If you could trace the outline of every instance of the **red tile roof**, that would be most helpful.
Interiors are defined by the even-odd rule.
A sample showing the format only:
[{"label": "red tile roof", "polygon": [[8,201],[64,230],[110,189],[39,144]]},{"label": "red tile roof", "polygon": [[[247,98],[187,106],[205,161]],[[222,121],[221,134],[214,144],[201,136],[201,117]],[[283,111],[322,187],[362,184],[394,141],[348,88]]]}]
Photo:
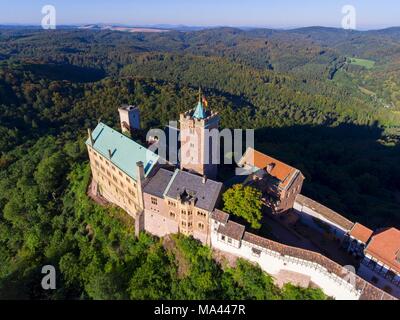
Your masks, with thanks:
[{"label": "red tile roof", "polygon": [[359,223],[355,223],[349,234],[354,238],[366,244],[371,237],[373,233],[373,231]]},{"label": "red tile roof", "polygon": [[246,152],[241,161],[243,161],[248,165],[256,167],[260,169],[266,169],[268,165],[272,164],[273,166],[272,171],[271,169],[270,175],[281,181],[280,186],[284,189],[286,187],[298,170],[278,160],[271,157],[249,147]]},{"label": "red tile roof", "polygon": [[395,228],[391,228],[380,232],[373,236],[365,251],[370,255],[379,261],[388,266],[394,271],[400,274],[400,230]]},{"label": "red tile roof", "polygon": [[212,214],[212,219],[221,223],[226,224],[228,222],[229,218],[229,214],[217,209],[215,209]]}]

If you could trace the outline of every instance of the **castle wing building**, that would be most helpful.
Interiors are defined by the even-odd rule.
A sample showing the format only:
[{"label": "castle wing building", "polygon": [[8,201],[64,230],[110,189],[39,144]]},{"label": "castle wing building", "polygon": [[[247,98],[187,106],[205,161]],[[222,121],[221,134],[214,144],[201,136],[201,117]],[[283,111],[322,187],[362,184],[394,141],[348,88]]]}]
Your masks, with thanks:
[{"label": "castle wing building", "polygon": [[248,148],[239,163],[240,166],[249,174],[244,184],[252,186],[262,191],[267,206],[271,208],[274,213],[281,213],[293,208],[297,196],[301,191],[304,179],[303,174],[298,170],[278,160],[251,148]]},{"label": "castle wing building", "polygon": [[106,200],[119,206],[128,212],[132,217],[136,217],[137,213],[143,211],[142,189],[147,179],[154,171],[157,166],[159,157],[155,154],[124,135],[100,122],[92,133],[89,129],[89,137],[86,142],[89,155],[93,179],[92,183],[95,187],[95,192],[106,199]]}]

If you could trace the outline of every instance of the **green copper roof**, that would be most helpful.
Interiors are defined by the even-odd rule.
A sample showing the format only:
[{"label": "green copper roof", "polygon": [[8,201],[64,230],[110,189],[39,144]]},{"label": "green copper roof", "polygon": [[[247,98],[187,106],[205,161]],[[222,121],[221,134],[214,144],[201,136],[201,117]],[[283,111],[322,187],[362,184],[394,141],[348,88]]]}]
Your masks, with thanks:
[{"label": "green copper roof", "polygon": [[204,109],[203,105],[201,101],[199,101],[195,110],[194,115],[193,113],[193,118],[199,119],[199,120],[207,118],[206,117],[206,113]]},{"label": "green copper roof", "polygon": [[[114,130],[103,123],[99,123],[93,132],[92,135],[94,142],[93,149],[109,160],[109,150],[111,150],[112,155],[111,162],[117,167],[133,179],[137,180],[136,173],[136,163],[140,161],[143,162],[144,166],[145,176],[147,176],[158,160],[159,156],[122,134]],[[86,142],[87,145],[91,145],[89,138]]]}]

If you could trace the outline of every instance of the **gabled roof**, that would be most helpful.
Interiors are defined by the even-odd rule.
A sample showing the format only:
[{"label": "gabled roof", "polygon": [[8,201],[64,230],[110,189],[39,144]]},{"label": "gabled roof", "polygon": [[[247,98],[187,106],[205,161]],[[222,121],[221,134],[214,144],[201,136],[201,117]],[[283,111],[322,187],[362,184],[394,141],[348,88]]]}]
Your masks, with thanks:
[{"label": "gabled roof", "polygon": [[153,176],[152,176],[148,184],[144,187],[143,191],[148,194],[162,198],[172,178],[173,178],[174,172],[162,168]]},{"label": "gabled roof", "polygon": [[290,183],[295,176],[300,173],[300,171],[280,161],[251,148],[248,148],[239,163],[241,165],[248,165],[253,167],[253,173],[257,173],[260,169],[263,170],[267,168],[270,164],[271,170],[269,174],[273,177],[279,180],[279,187],[283,189],[289,186]]},{"label": "gabled roof", "polygon": [[[130,177],[137,180],[136,173],[136,162],[143,162],[144,166],[145,176],[149,174],[159,159],[159,156],[122,134],[100,122],[92,133],[93,141],[94,139],[93,149],[95,150],[105,158],[109,159],[113,164]],[[88,138],[85,144],[91,146],[91,142]],[[109,149],[112,155],[110,160],[109,153]]]},{"label": "gabled roof", "polygon": [[191,196],[195,201],[195,206],[199,208],[210,212],[214,210],[217,201],[222,188],[222,183],[221,183],[208,179],[203,183],[203,177],[184,171],[176,169],[175,173],[168,186],[165,192],[164,196],[175,199],[179,198],[182,194],[186,194]]},{"label": "gabled roof", "polygon": [[353,227],[349,233],[350,236],[366,244],[369,240],[373,233],[373,231],[359,223],[355,223]]},{"label": "gabled roof", "polygon": [[242,238],[245,231],[245,226],[244,226],[232,221],[227,221],[229,222],[225,225],[220,225],[218,229],[218,233],[219,233],[235,240],[240,241]]},{"label": "gabled roof", "polygon": [[218,222],[223,223],[221,224],[226,224],[228,222],[229,218],[229,214],[223,211],[216,209],[215,209],[212,214],[211,218]]},{"label": "gabled roof", "polygon": [[390,267],[394,271],[400,275],[400,230],[393,228],[389,228],[374,235],[365,250],[365,252],[373,257],[382,263]]}]

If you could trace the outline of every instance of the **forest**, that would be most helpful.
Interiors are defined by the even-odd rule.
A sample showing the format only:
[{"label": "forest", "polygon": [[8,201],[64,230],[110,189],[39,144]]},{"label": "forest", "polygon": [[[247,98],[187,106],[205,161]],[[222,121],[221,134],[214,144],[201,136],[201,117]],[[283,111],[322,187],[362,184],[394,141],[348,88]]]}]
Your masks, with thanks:
[{"label": "forest", "polygon": [[[350,219],[361,222],[372,228],[400,226],[400,135],[399,70],[395,66],[400,60],[400,29],[360,32],[323,28],[309,28],[287,31],[222,28],[188,32],[173,31],[160,34],[89,30],[39,30],[0,28],[0,262],[0,298],[67,299],[266,299],[327,299],[319,290],[287,286],[281,290],[274,286],[271,278],[255,266],[239,260],[236,267],[220,266],[212,259],[211,252],[191,239],[176,236],[167,242],[146,235],[134,240],[132,223],[119,209],[99,207],[89,201],[85,193],[90,174],[84,141],[87,128],[93,128],[100,120],[118,129],[117,108],[124,102],[140,106],[143,129],[161,127],[195,105],[199,85],[203,88],[210,106],[221,113],[222,127],[256,129],[256,148],[299,168],[306,177],[303,193],[339,212]],[[50,264],[57,266],[60,288],[45,294],[40,287],[40,266]],[[364,68],[365,61],[372,61]]]}]

